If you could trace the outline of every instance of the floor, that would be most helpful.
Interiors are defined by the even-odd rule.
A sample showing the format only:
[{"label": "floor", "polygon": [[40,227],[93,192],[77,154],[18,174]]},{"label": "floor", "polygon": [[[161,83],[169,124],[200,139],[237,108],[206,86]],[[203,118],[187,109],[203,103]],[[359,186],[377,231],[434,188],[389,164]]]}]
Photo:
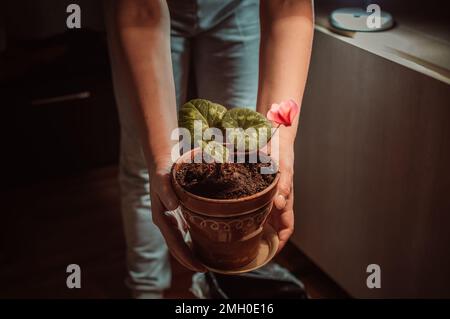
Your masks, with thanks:
[{"label": "floor", "polygon": [[[130,298],[129,292],[123,282],[126,273],[125,262],[125,249],[119,207],[119,190],[116,178],[117,170],[116,166],[111,166],[76,175],[39,182],[32,185],[17,187],[2,193],[2,221],[0,225],[0,298]],[[341,289],[295,247],[289,244],[275,260],[290,270],[305,283],[308,294],[313,298],[348,298],[347,294]],[[173,279],[172,287],[164,294],[168,298],[194,298],[189,290],[192,274],[172,259]],[[66,266],[73,263],[80,265],[82,273],[81,289],[67,289],[66,284]]]}]

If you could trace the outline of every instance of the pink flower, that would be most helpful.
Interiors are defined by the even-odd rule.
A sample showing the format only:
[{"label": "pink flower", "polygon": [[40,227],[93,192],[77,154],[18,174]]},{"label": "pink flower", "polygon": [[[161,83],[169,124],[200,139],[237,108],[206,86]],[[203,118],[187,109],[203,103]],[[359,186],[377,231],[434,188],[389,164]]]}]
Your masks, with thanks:
[{"label": "pink flower", "polygon": [[287,127],[292,125],[293,120],[299,111],[299,107],[296,102],[291,99],[282,102],[279,104],[275,104],[277,103],[272,104],[270,109],[267,114],[267,119],[278,124],[283,125]]}]

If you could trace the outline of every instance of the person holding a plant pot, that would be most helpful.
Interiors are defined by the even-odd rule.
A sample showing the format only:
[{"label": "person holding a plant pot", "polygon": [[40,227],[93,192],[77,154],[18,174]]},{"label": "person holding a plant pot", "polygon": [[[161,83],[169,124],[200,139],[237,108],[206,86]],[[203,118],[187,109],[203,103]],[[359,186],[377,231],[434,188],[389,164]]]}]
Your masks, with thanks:
[{"label": "person holding a plant pot", "polygon": [[[169,250],[181,264],[195,271],[206,271],[205,267],[198,261],[185,243],[176,223],[164,213],[180,206],[169,179],[172,165],[171,152],[176,141],[171,140],[171,134],[177,127],[177,108],[187,100],[188,70],[193,70],[197,95],[229,107],[248,106],[265,115],[273,103],[291,99],[300,105],[306,81],[313,36],[313,15],[312,0],[136,0],[105,1],[106,19],[115,93],[121,124],[120,180],[122,195],[122,210],[128,250],[129,285],[136,297],[158,298],[170,284]],[[298,123],[297,115],[290,127],[281,127],[277,132],[281,142],[278,152],[280,177],[272,211],[271,223],[278,233],[281,250],[293,231],[294,219],[293,204],[294,144]]]}]

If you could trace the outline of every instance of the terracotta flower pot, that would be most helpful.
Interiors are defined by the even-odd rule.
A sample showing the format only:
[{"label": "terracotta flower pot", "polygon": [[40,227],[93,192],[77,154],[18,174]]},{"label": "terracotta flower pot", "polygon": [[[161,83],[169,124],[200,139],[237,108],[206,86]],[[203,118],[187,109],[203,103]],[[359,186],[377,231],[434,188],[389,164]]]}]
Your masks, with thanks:
[{"label": "terracotta flower pot", "polygon": [[273,199],[276,193],[279,176],[278,172],[272,183],[262,191],[253,195],[236,199],[214,199],[198,196],[187,191],[177,182],[176,173],[181,163],[189,161],[201,149],[195,149],[182,155],[172,167],[172,182],[176,193],[180,201],[182,214],[187,222],[192,240],[193,249],[198,258],[207,266],[218,269],[231,270],[247,265],[256,257],[262,235],[263,227],[266,222],[272,207]]}]

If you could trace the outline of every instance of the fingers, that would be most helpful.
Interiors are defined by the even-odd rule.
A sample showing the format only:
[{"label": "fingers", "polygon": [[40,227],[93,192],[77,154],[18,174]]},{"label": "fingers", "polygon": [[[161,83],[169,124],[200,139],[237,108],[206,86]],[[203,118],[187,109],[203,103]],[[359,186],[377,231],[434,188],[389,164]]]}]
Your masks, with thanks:
[{"label": "fingers", "polygon": [[[279,229],[278,233],[279,241],[279,245],[277,251],[277,253],[281,251],[293,233],[294,229],[293,224],[293,210],[287,210],[283,212],[282,213],[280,217],[281,221],[280,223],[284,226]],[[283,227],[286,226],[288,227]]]},{"label": "fingers", "polygon": [[185,220],[182,215],[181,211],[177,208],[177,210],[168,211],[164,212],[165,217],[167,218],[169,222],[173,227],[178,228],[183,234],[188,231],[188,226]]},{"label": "fingers", "polygon": [[284,209],[287,203],[287,200],[291,193],[292,186],[292,176],[293,175],[288,172],[284,172],[282,171],[280,175],[280,179],[278,183],[277,195],[275,196],[274,201],[275,207],[280,210]]},{"label": "fingers", "polygon": [[279,245],[277,251],[277,253],[281,251],[289,239],[292,234],[294,230],[294,213],[293,209],[294,195],[293,189],[292,192],[288,195],[284,209],[278,209],[276,206],[272,211],[270,221],[270,223],[275,229],[278,233],[279,241]]},{"label": "fingers", "polygon": [[278,193],[274,199],[274,203],[276,208],[280,210],[284,209],[287,203],[286,197],[283,195],[279,193]]},{"label": "fingers", "polygon": [[151,196],[152,206],[152,215],[154,223],[158,226],[163,236],[164,237],[172,255],[185,267],[194,271],[203,272],[207,269],[199,262],[195,258],[192,252],[186,244],[183,237],[176,224],[170,218],[165,216],[164,213],[166,210],[157,195]]}]

